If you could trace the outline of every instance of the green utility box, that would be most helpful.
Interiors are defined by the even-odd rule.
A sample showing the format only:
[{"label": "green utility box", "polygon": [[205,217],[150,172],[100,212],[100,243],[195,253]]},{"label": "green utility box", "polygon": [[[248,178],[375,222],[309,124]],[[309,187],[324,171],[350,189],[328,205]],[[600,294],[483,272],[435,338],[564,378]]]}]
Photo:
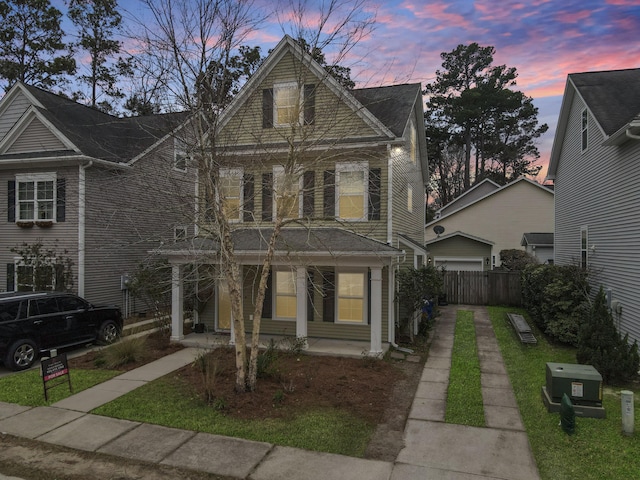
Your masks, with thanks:
[{"label": "green utility box", "polygon": [[546,363],[546,383],[547,391],[552,401],[560,403],[564,392],[568,395],[573,405],[602,406],[602,377],[593,366],[589,365],[554,363]]},{"label": "green utility box", "polygon": [[559,410],[563,394],[567,394],[576,410],[577,415],[600,418],[604,418],[604,410],[602,406],[602,398],[603,390],[602,377],[596,369],[590,365],[555,363],[548,362],[546,366],[546,384],[542,390],[543,400],[549,412]]}]

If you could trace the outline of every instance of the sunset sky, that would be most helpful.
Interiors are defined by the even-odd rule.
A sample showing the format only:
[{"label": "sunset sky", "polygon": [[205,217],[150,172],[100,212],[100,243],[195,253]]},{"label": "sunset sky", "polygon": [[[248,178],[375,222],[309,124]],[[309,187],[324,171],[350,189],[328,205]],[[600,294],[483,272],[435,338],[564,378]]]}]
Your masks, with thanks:
[{"label": "sunset sky", "polygon": [[[450,52],[458,45],[476,42],[483,46],[495,46],[494,64],[514,67],[518,70],[517,88],[534,99],[534,103],[539,109],[539,121],[549,125],[549,130],[539,142],[543,168],[538,180],[544,179],[567,73],[640,67],[640,0],[373,0],[366,4],[366,12],[377,16],[374,30],[351,53],[351,60],[346,61],[359,87],[418,82],[424,84],[434,80],[436,70],[441,67],[440,52]],[[264,54],[280,40],[284,32],[291,33],[282,24],[287,4],[298,3],[303,0],[284,0],[278,15],[273,14],[248,38],[247,45],[261,45]],[[124,16],[140,15],[139,4],[136,0],[119,0],[120,7],[128,12]],[[277,0],[254,0],[256,8],[272,11]],[[332,1],[349,6],[354,0],[310,0],[305,3],[321,5]],[[66,12],[63,0],[52,0],[53,5]],[[309,7],[309,26],[313,29],[314,7]]]}]

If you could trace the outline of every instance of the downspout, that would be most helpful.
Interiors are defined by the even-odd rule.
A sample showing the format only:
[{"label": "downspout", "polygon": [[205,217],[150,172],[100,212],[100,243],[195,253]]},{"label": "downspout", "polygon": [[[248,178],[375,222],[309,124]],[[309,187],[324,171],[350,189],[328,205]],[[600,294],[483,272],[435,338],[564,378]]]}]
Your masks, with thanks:
[{"label": "downspout", "polygon": [[86,169],[90,168],[93,164],[93,160],[79,167],[78,198],[78,295],[84,298],[85,292],[85,248],[86,206]]},{"label": "downspout", "polygon": [[392,232],[393,223],[392,220],[393,210],[392,206],[393,190],[393,166],[391,144],[387,144],[388,160],[388,172],[387,187],[388,185],[387,200],[388,205],[387,208],[387,244],[392,245],[393,241]]},{"label": "downspout", "polygon": [[630,130],[630,128],[627,128],[625,132],[626,136],[631,139],[638,140],[640,140],[640,135],[636,135],[631,133]]}]

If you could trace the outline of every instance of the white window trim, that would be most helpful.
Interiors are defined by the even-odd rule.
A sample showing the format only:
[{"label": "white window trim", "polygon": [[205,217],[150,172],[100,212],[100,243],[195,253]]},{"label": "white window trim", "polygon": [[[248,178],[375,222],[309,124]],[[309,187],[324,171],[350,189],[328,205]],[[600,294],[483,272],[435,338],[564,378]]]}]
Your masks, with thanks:
[{"label": "white window trim", "polygon": [[[278,179],[281,178],[285,173],[285,166],[277,165],[273,167],[273,180],[274,198],[272,204],[272,211],[273,219],[277,219],[277,210],[279,197],[278,190],[279,192]],[[303,170],[301,166],[295,166],[292,175],[299,175],[298,184],[298,216],[294,218],[303,218]],[[289,219],[293,217],[285,217],[285,219]]]},{"label": "white window trim", "polygon": [[244,184],[243,180],[244,176],[244,168],[221,168],[219,172],[219,178],[230,177],[234,177],[238,178],[240,189],[239,193],[238,216],[237,218],[228,218],[229,222],[234,223],[238,223],[242,221],[243,215],[244,193]]},{"label": "white window trim", "polygon": [[295,88],[298,92],[298,124],[302,125],[304,121],[304,111],[303,107],[304,103],[304,89],[296,82],[283,82],[274,84],[273,89],[273,124],[277,127],[282,127],[291,126],[291,123],[278,123],[278,116],[277,91],[280,90]]},{"label": "white window trim", "polygon": [[278,273],[288,273],[292,275],[294,290],[293,294],[286,294],[287,297],[292,297],[296,299],[296,305],[297,303],[297,290],[296,271],[287,269],[273,269],[272,272],[273,276],[272,283],[272,319],[280,321],[296,321],[296,314],[292,317],[279,317],[277,314],[277,300],[278,296],[277,285],[277,277]]},{"label": "white window trim", "polygon": [[[585,153],[588,149],[589,144],[588,139],[588,134],[589,118],[588,111],[585,107],[581,112],[580,123],[580,132],[581,152]],[[586,140],[583,139],[586,133]]]},{"label": "white window trim", "polygon": [[[346,162],[344,163],[336,163],[335,196],[335,209],[336,219],[358,222],[363,222],[368,220],[368,209],[369,201],[368,197],[369,193],[369,166],[368,162]],[[340,213],[340,176],[342,172],[352,172],[354,171],[361,171],[364,173],[363,178],[363,203],[364,201],[363,216],[360,218],[350,218],[342,217]]]},{"label": "white window trim", "polygon": [[[16,183],[15,188],[15,216],[16,222],[29,222],[42,221],[55,223],[57,220],[56,216],[57,212],[57,176],[55,172],[48,172],[46,173],[17,174],[15,178]],[[20,218],[19,184],[22,183],[32,182],[35,184],[47,181],[53,181],[53,197],[52,218],[48,219],[38,219],[37,216],[38,211],[37,188],[34,184],[34,218],[28,219]]]},{"label": "white window trim", "polygon": [[[368,306],[369,302],[368,297],[368,269],[336,269],[335,274],[335,287],[334,316],[336,324],[349,325],[368,325]],[[340,274],[361,274],[363,279],[363,317],[361,322],[344,321],[339,319],[339,301],[340,297],[339,292],[339,284]]]},{"label": "white window trim", "polygon": [[[581,268],[589,268],[589,237],[588,226],[580,226],[580,236],[579,240],[580,250],[580,264]],[[583,239],[583,232],[585,235],[585,244],[583,248],[582,237]],[[585,256],[584,264],[583,265],[582,256],[584,252]]]},{"label": "white window trim", "polygon": [[[181,139],[175,136],[174,139],[173,170],[178,172],[185,173],[187,172],[187,168],[189,157],[187,146],[185,142]],[[184,157],[184,168],[178,168],[178,157],[181,153]]]}]

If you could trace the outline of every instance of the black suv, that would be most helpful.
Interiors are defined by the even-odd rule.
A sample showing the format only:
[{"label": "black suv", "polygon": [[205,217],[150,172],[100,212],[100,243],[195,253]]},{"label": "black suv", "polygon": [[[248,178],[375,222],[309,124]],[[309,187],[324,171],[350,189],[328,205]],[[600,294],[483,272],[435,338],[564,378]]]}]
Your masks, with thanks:
[{"label": "black suv", "polygon": [[96,341],[107,344],[115,341],[122,332],[123,322],[120,310],[116,307],[95,307],[80,297],[70,294],[58,292],[17,292],[0,294],[0,358],[6,367],[13,370],[22,370],[31,367],[41,353],[48,350],[89,343]]}]

